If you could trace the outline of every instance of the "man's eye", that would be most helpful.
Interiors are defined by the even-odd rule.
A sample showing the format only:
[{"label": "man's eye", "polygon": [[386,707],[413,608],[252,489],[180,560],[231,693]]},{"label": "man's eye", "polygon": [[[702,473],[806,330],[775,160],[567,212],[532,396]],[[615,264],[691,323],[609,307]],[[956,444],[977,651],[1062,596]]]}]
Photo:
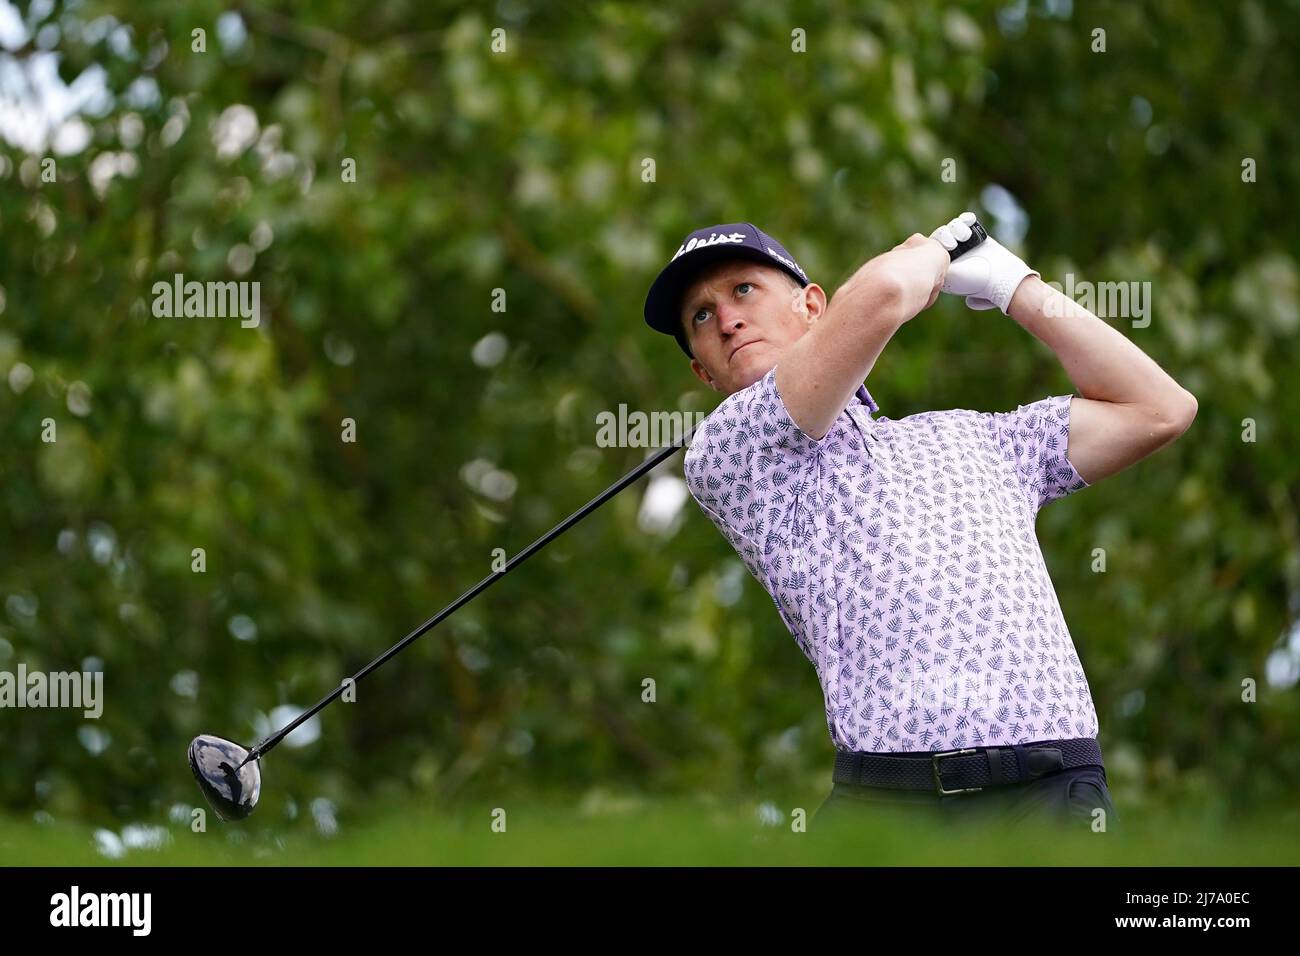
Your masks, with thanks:
[{"label": "man's eye", "polygon": [[[699,325],[700,315],[708,315],[708,310],[702,309],[693,314],[692,320],[695,324]],[[752,288],[754,284],[747,282],[741,282],[735,287],[735,291],[739,291],[743,287],[748,287]]]}]

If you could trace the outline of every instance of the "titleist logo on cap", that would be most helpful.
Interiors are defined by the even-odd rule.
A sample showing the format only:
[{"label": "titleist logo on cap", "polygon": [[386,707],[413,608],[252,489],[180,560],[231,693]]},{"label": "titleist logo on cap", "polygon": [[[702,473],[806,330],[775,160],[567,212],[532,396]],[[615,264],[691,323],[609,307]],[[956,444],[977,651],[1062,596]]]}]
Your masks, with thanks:
[{"label": "titleist logo on cap", "polygon": [[683,254],[694,249],[722,243],[744,243],[747,237],[745,233],[737,232],[719,235],[711,233],[709,239],[692,238],[678,249],[672,258],[674,260]]},{"label": "titleist logo on cap", "polygon": [[797,272],[802,277],[806,279],[807,277],[803,270],[794,262],[776,252],[768,246],[764,246],[765,251],[770,255],[788,266]]}]

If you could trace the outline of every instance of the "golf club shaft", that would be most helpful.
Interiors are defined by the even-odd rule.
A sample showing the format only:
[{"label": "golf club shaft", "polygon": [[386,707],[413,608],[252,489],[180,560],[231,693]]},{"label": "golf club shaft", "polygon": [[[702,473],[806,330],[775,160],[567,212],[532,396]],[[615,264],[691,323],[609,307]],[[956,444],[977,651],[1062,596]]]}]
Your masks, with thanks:
[{"label": "golf club shaft", "polygon": [[[690,441],[693,431],[676,444],[666,447],[631,470],[625,476],[508,561],[503,569],[486,577],[351,677],[354,682],[358,682],[508,573],[603,504],[663,462]],[[342,682],[315,705],[285,726],[254,746],[241,764],[264,756],[291,732],[342,694],[347,684]]]}]

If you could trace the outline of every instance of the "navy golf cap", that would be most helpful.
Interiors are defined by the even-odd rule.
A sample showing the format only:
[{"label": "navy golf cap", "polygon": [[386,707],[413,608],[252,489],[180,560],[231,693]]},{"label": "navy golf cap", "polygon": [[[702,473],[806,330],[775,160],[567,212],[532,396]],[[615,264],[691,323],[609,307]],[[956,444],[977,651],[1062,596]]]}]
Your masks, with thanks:
[{"label": "navy golf cap", "polygon": [[782,269],[805,287],[811,283],[808,277],[785,247],[751,223],[732,223],[703,228],[689,234],[650,287],[644,307],[645,321],[654,330],[673,336],[686,354],[690,356],[678,312],[682,295],[704,267],[716,262],[733,258],[747,258]]}]

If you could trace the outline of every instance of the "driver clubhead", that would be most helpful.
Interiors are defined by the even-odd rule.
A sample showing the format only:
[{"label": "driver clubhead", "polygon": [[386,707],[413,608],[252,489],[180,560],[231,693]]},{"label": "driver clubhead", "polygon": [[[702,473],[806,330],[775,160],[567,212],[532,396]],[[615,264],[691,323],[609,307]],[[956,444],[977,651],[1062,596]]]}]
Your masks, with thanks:
[{"label": "driver clubhead", "polygon": [[207,801],[219,818],[224,821],[242,820],[251,814],[259,799],[261,784],[259,760],[255,760],[240,766],[250,752],[234,742],[211,735],[200,735],[191,742],[188,753],[190,767]]}]

